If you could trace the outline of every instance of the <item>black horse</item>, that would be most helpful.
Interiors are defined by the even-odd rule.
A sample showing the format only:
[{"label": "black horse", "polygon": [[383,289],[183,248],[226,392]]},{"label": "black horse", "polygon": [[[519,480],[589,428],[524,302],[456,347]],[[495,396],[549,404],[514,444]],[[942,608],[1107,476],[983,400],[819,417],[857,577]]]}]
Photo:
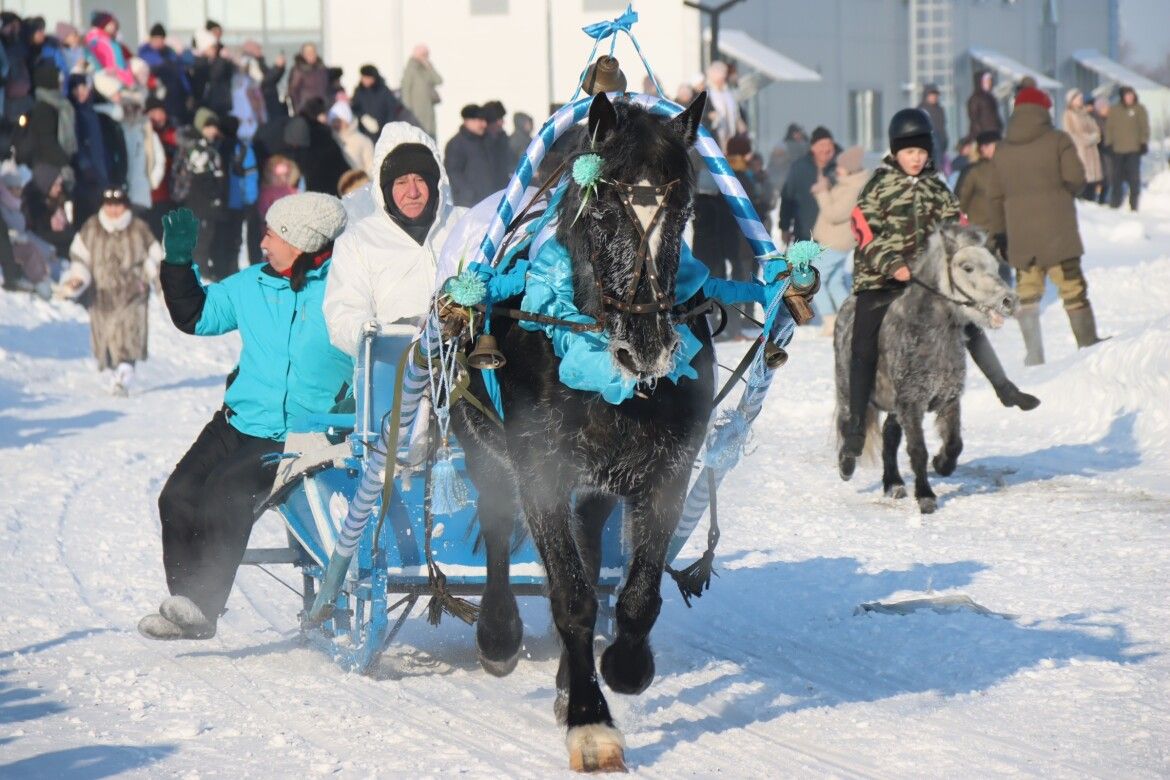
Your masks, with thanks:
[{"label": "black horse", "polygon": [[[467,404],[456,404],[451,420],[465,450],[468,471],[479,493],[479,513],[489,568],[477,628],[477,647],[482,664],[491,674],[504,675],[514,668],[521,647],[522,624],[509,581],[509,554],[515,518],[521,508],[547,573],[552,613],[563,648],[557,678],[556,716],[567,725],[571,768],[587,771],[624,769],[623,740],[615,726],[597,678],[593,648],[602,528],[619,500],[625,500],[625,530],[632,553],[627,580],[616,604],[616,637],[601,657],[601,674],[612,691],[637,695],[650,685],[656,668],[648,637],[661,609],[660,585],[669,542],[679,521],[692,467],[702,444],[713,404],[714,386],[712,337],[702,316],[686,320],[704,345],[692,362],[699,379],[673,382],[661,378],[671,370],[679,340],[674,326],[686,312],[674,297],[683,229],[691,215],[694,174],[688,152],[696,137],[706,98],[705,92],[675,118],[660,118],[635,105],[597,95],[590,108],[587,140],[577,154],[592,152],[603,158],[602,181],[577,219],[583,191],[572,183],[562,202],[556,236],[572,255],[575,306],[604,326],[613,359],[623,373],[639,382],[637,395],[616,406],[597,395],[570,389],[558,380],[559,362],[546,335],[517,327],[513,319],[493,318],[491,327],[507,363],[496,371],[502,392],[503,428]],[[471,389],[486,403],[482,381],[475,371]],[[515,300],[501,303],[501,308],[519,308]]]}]

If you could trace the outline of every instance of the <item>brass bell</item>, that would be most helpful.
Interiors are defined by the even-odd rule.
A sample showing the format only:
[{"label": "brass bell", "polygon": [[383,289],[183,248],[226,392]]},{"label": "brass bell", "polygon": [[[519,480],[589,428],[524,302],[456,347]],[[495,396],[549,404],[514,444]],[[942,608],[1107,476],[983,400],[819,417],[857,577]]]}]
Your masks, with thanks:
[{"label": "brass bell", "polygon": [[467,358],[467,363],[469,367],[482,370],[492,370],[500,368],[506,364],[506,358],[499,350],[495,337],[485,333],[478,337],[474,348]]},{"label": "brass bell", "polygon": [[788,353],[782,348],[768,340],[764,347],[764,362],[769,369],[776,369],[784,365],[788,359]]},{"label": "brass bell", "polygon": [[582,88],[585,93],[591,96],[604,92],[625,92],[627,88],[627,81],[617,59],[611,56],[603,55],[587,68],[582,81]]}]

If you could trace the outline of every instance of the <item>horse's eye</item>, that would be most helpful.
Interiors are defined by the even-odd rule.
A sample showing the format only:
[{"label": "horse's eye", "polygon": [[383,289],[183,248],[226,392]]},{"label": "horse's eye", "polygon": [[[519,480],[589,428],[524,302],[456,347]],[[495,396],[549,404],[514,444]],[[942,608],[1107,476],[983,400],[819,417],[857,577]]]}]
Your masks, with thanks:
[{"label": "horse's eye", "polygon": [[966,263],[961,266],[962,270],[966,273],[973,273],[974,269],[973,265]]}]

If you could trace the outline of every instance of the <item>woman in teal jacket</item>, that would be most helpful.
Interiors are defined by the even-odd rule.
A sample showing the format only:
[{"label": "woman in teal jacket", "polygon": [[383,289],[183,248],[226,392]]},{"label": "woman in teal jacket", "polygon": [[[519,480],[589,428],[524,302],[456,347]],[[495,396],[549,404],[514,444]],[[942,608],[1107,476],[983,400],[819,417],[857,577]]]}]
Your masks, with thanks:
[{"label": "woman in teal jacket", "polygon": [[250,534],[256,502],[272,488],[276,465],[262,461],[265,455],[282,452],[291,419],[326,411],[348,394],[353,368],[351,357],[331,345],[321,308],[334,241],[347,222],[340,201],[327,195],[308,193],[285,197],[270,207],[262,246],[268,263],[252,266],[217,283],[202,285],[191,262],[199,221],[185,208],[164,217],[165,259],[160,274],[166,304],[176,327],[192,335],[211,336],[238,330],[243,344],[237,368],[229,376],[222,409],[217,411],[170,476],[159,498],[164,567],[171,596],[138,623],[141,634],[156,639],[203,639],[213,636]]}]

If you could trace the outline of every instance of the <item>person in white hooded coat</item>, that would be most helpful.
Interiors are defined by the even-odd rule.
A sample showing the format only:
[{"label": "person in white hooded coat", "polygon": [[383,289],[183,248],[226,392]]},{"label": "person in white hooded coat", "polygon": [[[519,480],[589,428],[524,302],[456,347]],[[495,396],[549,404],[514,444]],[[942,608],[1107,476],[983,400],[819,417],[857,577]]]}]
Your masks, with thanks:
[{"label": "person in white hooded coat", "polygon": [[350,223],[336,243],[323,308],[332,344],[355,357],[364,325],[373,319],[386,326],[395,323],[416,323],[429,307],[434,289],[438,256],[450,230],[465,210],[453,206],[450,188],[439,151],[431,137],[417,127],[399,121],[385,125],[375,147],[372,182],[367,187],[375,208],[372,213]]}]

